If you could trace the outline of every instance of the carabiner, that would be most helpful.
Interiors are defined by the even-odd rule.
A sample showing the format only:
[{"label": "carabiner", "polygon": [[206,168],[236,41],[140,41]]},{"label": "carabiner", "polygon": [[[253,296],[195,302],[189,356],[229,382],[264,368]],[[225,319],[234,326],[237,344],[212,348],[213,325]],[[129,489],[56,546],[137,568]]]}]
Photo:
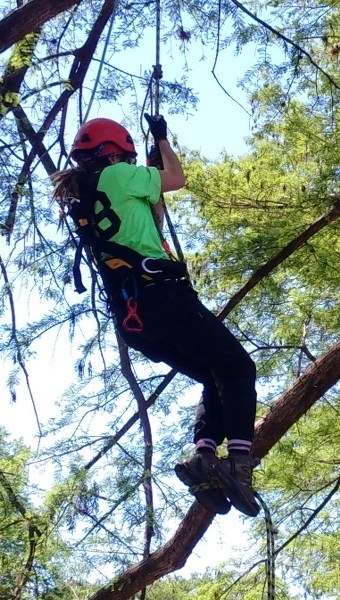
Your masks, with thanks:
[{"label": "carabiner", "polygon": [[[137,314],[137,300],[131,296],[127,301],[127,305],[128,313],[124,319],[122,323],[123,328],[127,331],[133,333],[140,333],[143,329],[143,324],[141,320]],[[128,323],[131,322],[131,324]]]},{"label": "carabiner", "polygon": [[162,273],[162,269],[156,269],[156,270],[148,268],[146,265],[147,261],[158,260],[151,257],[147,257],[142,260],[141,264],[145,272],[151,274],[158,273]]}]

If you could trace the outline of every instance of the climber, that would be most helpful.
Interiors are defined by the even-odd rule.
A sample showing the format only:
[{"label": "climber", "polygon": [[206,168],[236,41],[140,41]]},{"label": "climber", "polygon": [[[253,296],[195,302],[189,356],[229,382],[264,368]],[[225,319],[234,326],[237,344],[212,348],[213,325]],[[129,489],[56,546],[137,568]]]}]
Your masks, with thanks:
[{"label": "climber", "polygon": [[[109,311],[113,315],[117,330],[127,345],[141,352],[152,361],[165,363],[203,385],[203,392],[198,406],[194,431],[195,454],[175,466],[175,471],[180,480],[187,485],[200,503],[212,512],[226,514],[231,504],[246,515],[257,516],[259,509],[252,488],[252,466],[251,447],[253,438],[256,401],[255,382],[256,375],[254,363],[235,337],[200,301],[189,280],[185,263],[171,259],[160,243],[159,228],[163,218],[159,200],[161,193],[182,188],[186,184],[182,168],[167,139],[167,123],[163,117],[152,117],[146,113],[145,117],[162,159],[162,168],[136,166],[136,149],[128,131],[121,125],[109,119],[93,119],[82,125],[75,138],[70,155],[78,166],[53,175],[54,197],[75,222],[80,239],[80,248],[84,243],[91,248],[95,264],[100,273],[108,300]],[[228,457],[223,459],[217,458],[216,449],[226,438],[228,442]],[[75,273],[77,289],[85,290],[79,278],[79,259]],[[156,207],[156,222],[150,208]]]}]

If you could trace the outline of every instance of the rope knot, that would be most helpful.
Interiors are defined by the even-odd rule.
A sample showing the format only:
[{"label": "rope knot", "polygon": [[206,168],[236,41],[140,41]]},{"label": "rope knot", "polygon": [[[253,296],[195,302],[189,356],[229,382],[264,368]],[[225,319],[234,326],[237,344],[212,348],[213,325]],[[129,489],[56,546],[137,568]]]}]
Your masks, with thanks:
[{"label": "rope knot", "polygon": [[163,65],[157,64],[155,65],[153,65],[153,69],[152,78],[159,81],[163,77],[162,66]]}]

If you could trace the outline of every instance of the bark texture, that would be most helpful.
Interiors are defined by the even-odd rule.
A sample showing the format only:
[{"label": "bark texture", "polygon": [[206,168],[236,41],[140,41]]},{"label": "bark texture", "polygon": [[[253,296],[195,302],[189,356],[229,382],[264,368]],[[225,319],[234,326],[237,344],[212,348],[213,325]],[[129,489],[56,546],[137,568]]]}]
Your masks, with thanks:
[{"label": "bark texture", "polygon": [[321,397],[339,381],[340,377],[340,341],[333,346],[301,375],[276,401],[268,410],[262,419],[256,423],[256,432],[252,451],[254,456],[260,458],[264,457],[279,440],[313,405]]},{"label": "bark texture", "polygon": [[32,0],[16,10],[13,11],[0,21],[0,52],[4,51],[21,39],[27,34],[37,30],[46,22],[58,14],[75,5],[81,3],[74,0]]},{"label": "bark texture", "polygon": [[[262,419],[257,422],[253,451],[254,456],[261,458],[265,456],[269,451],[298,419],[328,390],[340,379],[340,341],[332,347],[312,365],[294,382],[292,386],[279,397]],[[89,600],[129,600],[138,592],[158,579],[184,566],[194,547],[204,534],[213,520],[214,515],[195,502],[194,502],[175,533],[164,546],[152,554],[146,559],[134,565],[108,585],[101,588],[91,596]]]}]

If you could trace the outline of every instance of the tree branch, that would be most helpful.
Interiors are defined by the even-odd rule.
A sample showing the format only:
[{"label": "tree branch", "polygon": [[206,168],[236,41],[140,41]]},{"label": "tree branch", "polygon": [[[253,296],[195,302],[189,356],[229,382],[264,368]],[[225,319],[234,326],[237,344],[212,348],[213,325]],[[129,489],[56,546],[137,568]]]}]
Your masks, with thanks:
[{"label": "tree branch", "polygon": [[19,40],[20,40],[27,34],[34,31],[42,26],[46,22],[62,12],[75,5],[80,4],[81,0],[30,0],[18,9],[13,11],[0,21],[0,54]]},{"label": "tree branch", "polygon": [[224,308],[218,315],[219,319],[224,319],[231,311],[246,295],[252,289],[272,271],[279,265],[307,242],[310,238],[332,222],[336,220],[340,215],[340,199],[337,198],[335,203],[325,214],[309,225],[306,229],[283,248],[263,265],[257,269],[244,286],[232,297]]},{"label": "tree branch", "polygon": [[[311,522],[327,504],[335,494],[338,490],[340,486],[340,477],[334,486],[321,503],[313,512],[312,514],[300,528],[275,551],[275,556],[276,556],[295,539],[306,529]],[[246,576],[255,568],[259,566],[262,563],[267,561],[264,559],[255,562],[244,572],[236,579],[223,591],[223,595],[227,594],[230,590]]]},{"label": "tree branch", "polygon": [[[85,471],[91,468],[125,435],[134,424],[138,422],[139,417],[139,413],[137,411],[115,435],[110,437],[99,453],[84,466]],[[159,384],[154,392],[150,396],[146,402],[146,408],[150,407],[155,403],[159,396],[162,392],[172,380],[176,374],[176,370],[171,370],[166,376],[165,374],[163,381]]]},{"label": "tree branch", "polygon": [[26,509],[14,491],[8,480],[5,476],[4,472],[0,470],[0,483],[3,487],[12,506],[23,518],[26,521],[28,529],[28,540],[29,548],[27,560],[22,570],[18,574],[15,588],[11,596],[12,600],[19,600],[22,596],[22,591],[27,581],[32,568],[38,539],[42,536],[42,533],[38,527],[33,523],[32,516],[28,516]]},{"label": "tree branch", "polygon": [[11,336],[14,341],[15,346],[16,350],[16,358],[24,374],[28,391],[33,407],[40,436],[42,437],[42,432],[40,423],[35,403],[33,394],[30,383],[29,377],[24,360],[21,349],[21,345],[18,337],[16,323],[15,305],[11,288],[7,274],[6,268],[4,264],[1,255],[0,258],[0,270],[2,274],[4,279],[9,300],[10,307],[12,320],[12,334]]},{"label": "tree branch", "polygon": [[315,62],[310,53],[305,50],[298,44],[291,39],[287,37],[278,30],[273,27],[258,17],[253,13],[247,9],[244,5],[237,0],[230,0],[233,4],[253,20],[275,35],[278,38],[282,40],[294,48],[301,56],[305,56],[308,60],[316,69],[322,73],[329,83],[339,90],[340,87],[335,81],[320,65]]},{"label": "tree branch", "polygon": [[0,119],[4,117],[8,112],[18,105],[20,88],[29,69],[32,62],[32,57],[40,37],[40,31],[36,31],[28,36],[16,44],[7,62],[0,86]]},{"label": "tree branch", "polygon": [[[50,175],[57,170],[52,160],[43,143],[43,139],[60,111],[64,110],[70,98],[82,85],[93,57],[97,45],[101,34],[110,16],[115,5],[116,0],[106,0],[100,12],[84,45],[76,51],[76,55],[71,67],[69,77],[70,85],[70,89],[64,90],[52,108],[46,116],[42,125],[39,130],[35,132],[26,114],[21,106],[12,106],[12,110],[18,122],[18,126],[22,129],[30,143],[32,148],[26,159],[19,178],[21,187],[25,182],[31,166],[37,154],[38,155],[48,175]],[[13,228],[14,222],[13,217],[15,213],[19,195],[14,191],[7,220],[4,226],[6,233],[10,234]],[[16,81],[17,88],[27,70],[21,70]],[[32,0],[29,4],[33,4],[37,0]]]},{"label": "tree branch", "polygon": [[323,509],[331,499],[335,495],[339,489],[340,485],[340,476],[331,490],[317,508],[314,510],[310,516],[297,531],[278,548],[275,551],[275,555],[277,555],[287,546],[303,532],[314,519]]},{"label": "tree branch", "polygon": [[[262,419],[257,422],[253,447],[253,455],[261,458],[267,454],[274,444],[278,442],[287,430],[328,390],[340,379],[340,342],[333,346],[301,375],[288,391],[281,395]],[[175,533],[170,539],[165,546],[150,555],[148,559],[144,560],[128,569],[108,585],[100,589],[92,595],[89,600],[128,600],[141,589],[167,574],[184,566],[194,547],[204,534],[212,522],[214,515],[195,502],[194,502]]]},{"label": "tree branch", "polygon": [[152,433],[148,413],[147,405],[143,394],[132,371],[131,364],[128,352],[127,346],[117,332],[117,340],[120,357],[122,374],[126,379],[130,387],[131,391],[137,402],[139,418],[142,426],[144,439],[144,466],[143,483],[146,505],[146,516],[145,543],[143,557],[148,558],[150,551],[151,540],[154,533],[154,529],[153,525],[154,519],[153,493],[152,486],[152,460],[153,450]]}]

